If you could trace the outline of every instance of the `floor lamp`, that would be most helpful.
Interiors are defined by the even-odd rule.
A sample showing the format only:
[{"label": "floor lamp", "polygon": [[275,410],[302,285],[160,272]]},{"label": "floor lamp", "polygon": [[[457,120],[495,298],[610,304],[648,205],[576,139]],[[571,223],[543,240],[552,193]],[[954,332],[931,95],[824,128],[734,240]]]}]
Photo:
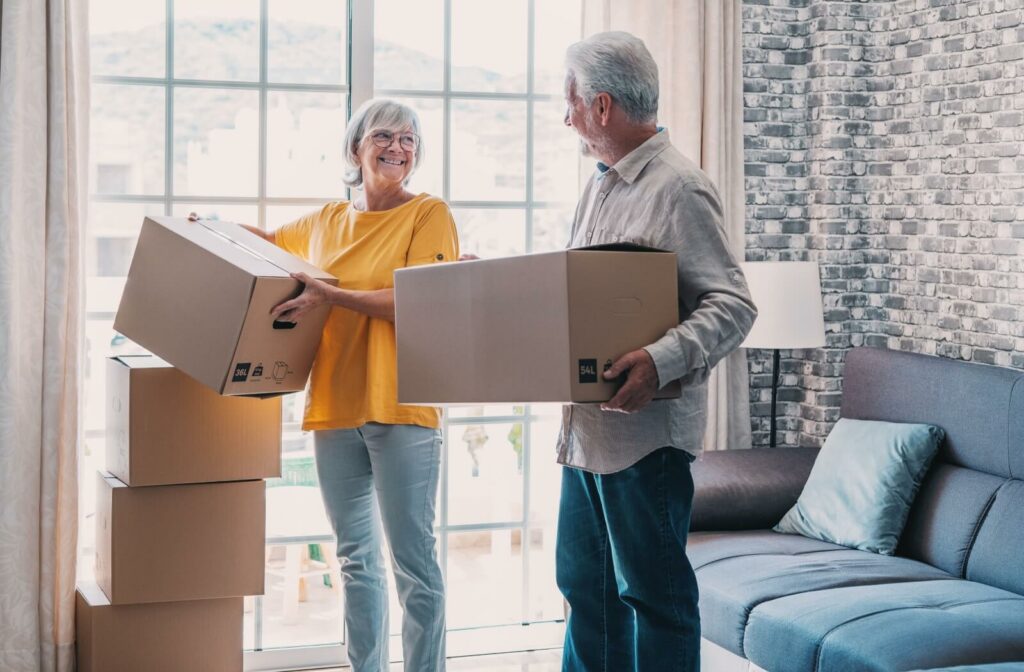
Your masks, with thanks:
[{"label": "floor lamp", "polygon": [[747,262],[742,265],[753,300],[758,310],[758,315],[751,331],[740,347],[773,350],[770,431],[770,447],[776,447],[776,410],[780,371],[780,349],[803,349],[825,346],[823,310],[818,266],[816,262]]}]

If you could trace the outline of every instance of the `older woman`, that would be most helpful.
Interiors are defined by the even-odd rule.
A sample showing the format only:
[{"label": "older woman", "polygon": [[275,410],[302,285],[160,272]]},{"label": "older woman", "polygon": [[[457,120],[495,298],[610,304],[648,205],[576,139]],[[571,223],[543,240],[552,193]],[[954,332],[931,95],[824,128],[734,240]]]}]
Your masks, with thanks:
[{"label": "older woman", "polygon": [[393,273],[398,268],[458,259],[457,231],[448,206],[438,197],[411,193],[405,186],[424,155],[418,117],[408,106],[385,100],[372,100],[353,115],[344,140],[349,171],[344,182],[359,189],[354,200],[338,200],[265,236],[270,241],[338,277],[338,288],[302,275],[305,291],[274,309],[275,318],[296,321],[312,308],[325,302],[333,306],[313,367],[302,429],[314,431],[317,470],[325,505],[337,537],[337,553],[342,567],[349,657],[355,672],[380,672],[388,668],[388,595],[382,544],[385,535],[391,549],[398,592],[403,609],[403,645],[406,670],[419,672],[444,670],[444,589],[433,530],[441,448],[440,417],[436,408],[398,405],[397,390]]}]

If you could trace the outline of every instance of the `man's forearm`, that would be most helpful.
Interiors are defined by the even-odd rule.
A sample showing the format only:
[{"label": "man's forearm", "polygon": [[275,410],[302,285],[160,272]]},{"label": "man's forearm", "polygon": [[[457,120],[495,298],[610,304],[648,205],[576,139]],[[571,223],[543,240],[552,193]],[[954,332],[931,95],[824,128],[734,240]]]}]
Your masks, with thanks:
[{"label": "man's forearm", "polygon": [[703,297],[697,309],[678,326],[668,331],[661,339],[645,348],[652,358],[658,371],[660,387],[676,379],[684,379],[689,383],[700,383],[707,379],[712,368],[739,345],[749,332],[756,316],[756,310],[748,297],[732,293],[718,292]]},{"label": "man's forearm", "polygon": [[388,289],[363,291],[338,288],[331,293],[331,304],[374,317],[388,320],[393,322],[395,317],[394,289]]}]

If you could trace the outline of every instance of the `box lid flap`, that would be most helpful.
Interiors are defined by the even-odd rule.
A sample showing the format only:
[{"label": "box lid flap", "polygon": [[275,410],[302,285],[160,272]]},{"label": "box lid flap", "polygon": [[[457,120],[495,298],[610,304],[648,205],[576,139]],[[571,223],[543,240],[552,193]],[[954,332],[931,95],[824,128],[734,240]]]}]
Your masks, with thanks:
[{"label": "box lid flap", "polygon": [[257,277],[278,275],[282,272],[270,262],[238,245],[228,237],[207,226],[208,222],[195,222],[182,218],[162,216],[146,216],[147,220],[165,229],[214,255],[251,276]]},{"label": "box lid flap", "polygon": [[127,488],[127,485],[107,471],[101,470],[98,473],[99,477],[105,481],[109,487],[116,489]]},{"label": "box lid flap", "polygon": [[303,272],[309,276],[333,283],[337,281],[332,275],[293,255],[274,244],[256,235],[237,224],[232,222],[212,220],[200,220],[201,224],[208,229],[228,239],[248,252],[273,266],[272,272],[262,274],[268,276],[289,277],[291,273]]},{"label": "box lid flap", "polygon": [[138,355],[122,355],[114,356],[110,358],[131,369],[139,369],[168,368],[172,366],[169,363],[155,355],[149,354],[140,354]]},{"label": "box lid flap", "polygon": [[616,242],[614,243],[608,243],[569,248],[569,251],[581,250],[596,251],[643,252],[671,253],[671,251],[653,247],[627,242]]},{"label": "box lid flap", "polygon": [[147,219],[221,258],[225,261],[255,277],[289,277],[290,273],[303,272],[323,280],[337,283],[332,276],[277,247],[235,223],[210,220],[190,221],[186,219],[163,216],[148,216]]},{"label": "box lid flap", "polygon": [[76,588],[78,592],[89,606],[93,607],[106,606],[110,606],[110,601],[93,579],[83,579],[77,583]]}]

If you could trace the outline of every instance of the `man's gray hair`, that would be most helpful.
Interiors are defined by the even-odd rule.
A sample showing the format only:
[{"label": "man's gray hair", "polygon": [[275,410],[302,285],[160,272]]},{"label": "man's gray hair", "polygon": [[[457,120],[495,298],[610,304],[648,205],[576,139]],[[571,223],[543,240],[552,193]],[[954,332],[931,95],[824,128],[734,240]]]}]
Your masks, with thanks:
[{"label": "man's gray hair", "polygon": [[655,61],[642,40],[626,32],[614,31],[599,33],[571,45],[566,53],[566,90],[574,81],[577,93],[588,106],[600,92],[608,93],[617,104],[621,106],[630,120],[636,123],[648,123],[656,121],[659,95],[658,70]]},{"label": "man's gray hair", "polygon": [[424,147],[420,123],[417,113],[410,107],[399,102],[385,99],[371,99],[362,105],[351,117],[344,137],[346,170],[342,181],[349,187],[360,187],[363,181],[360,163],[357,154],[360,145],[368,133],[380,130],[396,132],[411,129],[420,139],[414,158],[412,175],[421,163],[424,153]]}]

